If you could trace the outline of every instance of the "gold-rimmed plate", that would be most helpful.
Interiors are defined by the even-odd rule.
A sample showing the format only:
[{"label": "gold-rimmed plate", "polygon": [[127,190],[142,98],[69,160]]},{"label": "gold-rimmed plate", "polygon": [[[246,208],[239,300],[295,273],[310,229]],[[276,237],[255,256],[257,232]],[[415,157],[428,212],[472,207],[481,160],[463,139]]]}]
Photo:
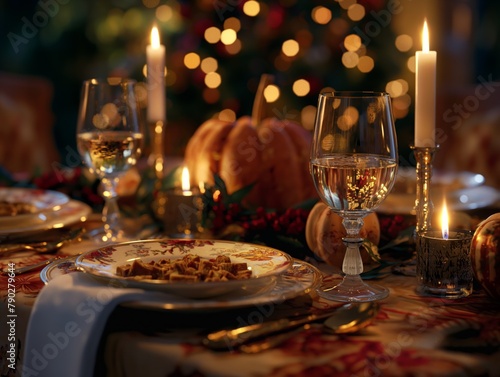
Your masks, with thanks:
[{"label": "gold-rimmed plate", "polygon": [[[102,247],[85,253],[78,257],[75,263],[78,269],[105,283],[111,283],[117,286],[162,291],[183,297],[201,299],[225,295],[237,291],[243,294],[250,294],[271,288],[276,284],[277,278],[292,266],[293,260],[288,254],[276,249],[260,245],[229,241],[189,239],[163,239],[161,240],[143,240],[127,242]],[[119,267],[132,263],[136,260],[146,263],[154,263],[162,260],[177,261],[188,255],[196,256],[203,260],[212,261],[219,256],[228,256],[232,263],[245,263],[251,274],[249,278],[220,281],[172,281],[156,279],[125,277],[121,276],[117,271]]]}]

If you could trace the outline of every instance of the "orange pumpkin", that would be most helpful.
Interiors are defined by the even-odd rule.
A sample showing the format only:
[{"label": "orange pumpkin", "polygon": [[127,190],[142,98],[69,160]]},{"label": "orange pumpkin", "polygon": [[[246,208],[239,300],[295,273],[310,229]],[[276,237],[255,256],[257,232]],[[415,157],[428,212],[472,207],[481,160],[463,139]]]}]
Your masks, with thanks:
[{"label": "orange pumpkin", "polygon": [[[342,223],[342,218],[338,215],[329,209],[327,205],[322,202],[318,202],[311,211],[306,222],[306,241],[311,251],[329,265],[341,268],[346,248],[342,240],[346,235],[346,231]],[[380,226],[378,218],[375,213],[371,213],[364,218],[364,224],[360,232],[361,237],[369,240],[377,246],[380,241]],[[372,258],[362,246],[360,252],[364,264],[368,264],[373,262]]]},{"label": "orange pumpkin", "polygon": [[492,297],[496,299],[500,299],[500,213],[495,213],[480,223],[474,233],[471,244],[471,259],[473,272],[476,279],[487,293]]},{"label": "orange pumpkin", "polygon": [[[200,182],[213,184],[213,174],[219,175],[225,183],[229,194],[249,185],[254,185],[251,191],[245,199],[245,205],[251,207],[264,207],[282,211],[317,195],[309,171],[309,152],[312,135],[297,123],[287,120],[280,120],[276,118],[266,118],[260,121],[260,117],[254,114],[252,118],[246,115],[233,122],[215,119],[206,120],[196,131],[187,144],[185,155],[185,162],[189,170],[192,184],[196,185]],[[261,91],[264,86],[261,81]]]}]

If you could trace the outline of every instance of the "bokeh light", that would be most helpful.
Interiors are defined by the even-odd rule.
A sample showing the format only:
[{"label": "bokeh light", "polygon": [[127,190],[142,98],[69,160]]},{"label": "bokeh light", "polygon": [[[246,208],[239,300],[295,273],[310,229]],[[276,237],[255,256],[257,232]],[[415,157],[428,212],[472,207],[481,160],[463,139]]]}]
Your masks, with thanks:
[{"label": "bokeh light", "polygon": [[369,56],[365,55],[365,56],[360,56],[359,61],[357,66],[361,73],[367,73],[373,70],[375,64],[374,59]]},{"label": "bokeh light", "polygon": [[395,45],[396,47],[399,51],[404,52],[409,51],[413,46],[413,40],[411,36],[404,34],[397,36],[395,40]]},{"label": "bokeh light", "polygon": [[247,1],[246,1],[243,6],[243,12],[248,16],[254,17],[258,15],[260,11],[260,5],[257,1],[251,0]]},{"label": "bokeh light", "polygon": [[298,54],[299,50],[299,43],[295,40],[291,39],[286,41],[282,44],[282,51],[286,56],[291,57],[295,56]]},{"label": "bokeh light", "polygon": [[219,113],[217,117],[218,119],[223,121],[234,122],[236,119],[236,114],[233,110],[229,109],[225,109],[220,112]]},{"label": "bokeh light", "polygon": [[207,28],[204,33],[204,37],[207,42],[211,44],[215,44],[219,42],[221,38],[221,30],[218,28],[213,26],[208,28]]},{"label": "bokeh light", "polygon": [[354,52],[346,51],[348,52],[343,53],[342,58],[342,64],[347,68],[353,68],[357,66],[359,62],[359,56]]},{"label": "bokeh light", "polygon": [[184,58],[184,65],[189,69],[196,69],[200,64],[200,57],[197,53],[191,52],[187,54],[186,54]]},{"label": "bokeh light", "polygon": [[224,29],[231,29],[237,32],[241,29],[241,24],[240,20],[234,17],[231,17],[226,20],[225,20],[223,25],[224,27]]},{"label": "bokeh light", "polygon": [[362,43],[361,39],[358,35],[354,34],[349,34],[344,40],[344,46],[346,50],[354,52],[358,50],[361,47]]},{"label": "bokeh light", "polygon": [[308,105],[303,108],[301,112],[301,122],[304,128],[311,131],[314,129],[314,124],[316,113],[316,107],[311,105]]},{"label": "bokeh light", "polygon": [[310,84],[307,80],[303,79],[299,79],[294,82],[292,87],[293,91],[297,96],[302,97],[307,95],[310,91]]},{"label": "bokeh light", "polygon": [[364,7],[360,4],[352,4],[348,9],[348,17],[353,21],[359,21],[364,18],[366,12]]},{"label": "bokeh light", "polygon": [[213,89],[219,87],[222,81],[221,76],[216,72],[210,72],[205,76],[205,80],[204,81],[206,86]]},{"label": "bokeh light", "polygon": [[265,99],[267,103],[272,103],[278,100],[280,96],[280,89],[275,85],[272,84],[265,87],[263,94]]},{"label": "bokeh light", "polygon": [[314,8],[313,9],[311,15],[312,18],[316,23],[324,25],[328,24],[331,20],[332,18],[332,14],[331,10],[323,6],[318,6]]},{"label": "bokeh light", "polygon": [[231,29],[226,29],[222,31],[220,37],[221,42],[226,45],[230,45],[234,43],[235,42],[237,38],[237,34],[235,30]]},{"label": "bokeh light", "polygon": [[210,57],[203,59],[201,62],[201,68],[204,73],[208,73],[217,71],[218,67],[218,63],[216,59],[211,57]]}]

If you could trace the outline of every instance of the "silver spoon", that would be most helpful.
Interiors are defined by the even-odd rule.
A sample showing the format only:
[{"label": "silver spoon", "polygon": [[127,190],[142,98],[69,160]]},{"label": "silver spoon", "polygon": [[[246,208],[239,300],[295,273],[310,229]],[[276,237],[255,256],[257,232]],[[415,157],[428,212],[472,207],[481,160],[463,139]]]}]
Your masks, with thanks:
[{"label": "silver spoon", "polygon": [[263,339],[243,344],[238,349],[246,354],[258,353],[275,347],[279,345],[296,334],[314,327],[318,327],[325,330],[330,333],[338,334],[351,333],[356,332],[367,326],[376,315],[378,311],[378,305],[367,303],[360,304],[351,304],[358,307],[341,307],[337,313],[329,317],[321,324],[314,324],[308,323],[291,332],[282,333]]},{"label": "silver spoon", "polygon": [[[319,314],[313,314],[300,319],[293,320],[285,319],[247,326],[231,330],[222,330],[207,335],[203,342],[204,345],[212,349],[220,350],[227,349],[231,350],[237,348],[244,352],[253,353],[274,347],[287,339],[297,332],[283,332],[287,330],[299,328],[298,332],[311,327],[311,322],[325,319],[322,326],[329,331],[337,333],[345,333],[357,331],[368,324],[373,317],[377,314],[379,308],[378,304],[371,302],[366,303],[352,303],[346,304],[332,311]],[[279,334],[274,337],[264,338],[275,333]]]}]

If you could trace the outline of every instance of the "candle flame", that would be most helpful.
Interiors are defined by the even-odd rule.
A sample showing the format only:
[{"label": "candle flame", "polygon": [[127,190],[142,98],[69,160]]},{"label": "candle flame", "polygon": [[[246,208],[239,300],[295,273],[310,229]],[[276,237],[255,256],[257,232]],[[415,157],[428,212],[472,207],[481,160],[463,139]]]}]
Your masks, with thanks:
[{"label": "candle flame", "polygon": [[191,186],[190,183],[190,176],[189,171],[187,167],[183,167],[182,171],[181,184],[182,191],[189,191]]},{"label": "candle flame", "polygon": [[154,48],[158,48],[160,47],[160,43],[159,32],[157,26],[153,26],[151,33],[151,46]]},{"label": "candle flame", "polygon": [[422,51],[425,52],[429,52],[430,49],[429,44],[429,34],[428,29],[427,22],[428,21],[424,20],[424,23],[422,35]]},{"label": "candle flame", "polygon": [[449,220],[446,203],[447,202],[443,201],[443,205],[441,217],[441,219],[442,237],[447,240],[449,236]]}]

